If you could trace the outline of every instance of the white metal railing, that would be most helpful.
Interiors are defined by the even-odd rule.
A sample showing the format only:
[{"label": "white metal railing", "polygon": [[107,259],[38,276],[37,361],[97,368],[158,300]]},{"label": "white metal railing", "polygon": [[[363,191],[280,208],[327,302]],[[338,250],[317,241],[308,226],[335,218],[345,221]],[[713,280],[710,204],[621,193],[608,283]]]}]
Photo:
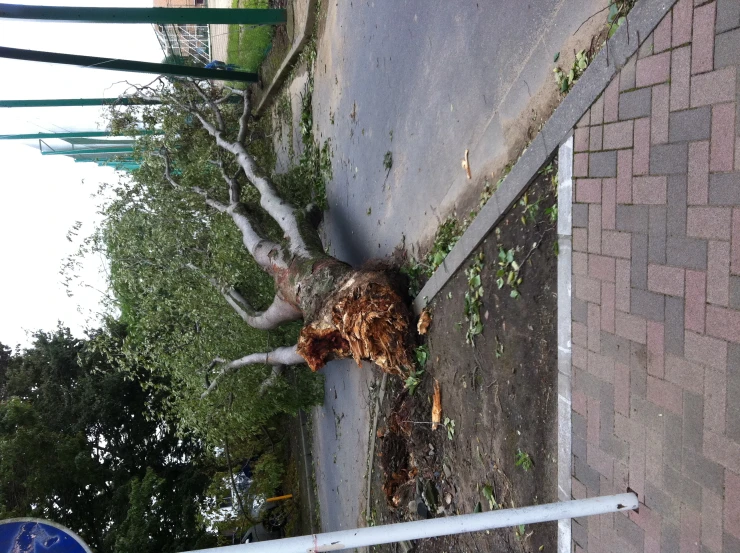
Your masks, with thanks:
[{"label": "white metal railing", "polygon": [[639,505],[637,497],[633,492],[623,494],[560,502],[521,508],[496,510],[483,513],[470,514],[332,532],[277,540],[200,550],[201,553],[315,553],[341,550],[411,540],[486,530],[597,515],[620,511],[636,510]]}]

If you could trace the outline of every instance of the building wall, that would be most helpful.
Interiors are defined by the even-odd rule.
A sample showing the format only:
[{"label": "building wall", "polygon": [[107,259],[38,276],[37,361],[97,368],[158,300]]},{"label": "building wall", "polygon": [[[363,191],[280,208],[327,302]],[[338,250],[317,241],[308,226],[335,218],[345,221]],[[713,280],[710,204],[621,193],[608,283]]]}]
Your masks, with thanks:
[{"label": "building wall", "polygon": [[[199,63],[205,63],[209,60],[208,45],[208,39],[194,40],[194,37],[199,34],[197,25],[168,25],[162,26],[154,24],[153,27],[166,56],[170,51],[169,44],[177,44],[179,49],[173,53],[187,57],[192,57]],[[153,7],[206,7],[208,0],[153,0]],[[165,29],[169,29],[170,38],[169,42],[164,39]]]},{"label": "building wall", "polygon": [[153,7],[191,7],[202,6],[206,3],[205,1],[199,4],[196,4],[196,0],[153,0]]}]

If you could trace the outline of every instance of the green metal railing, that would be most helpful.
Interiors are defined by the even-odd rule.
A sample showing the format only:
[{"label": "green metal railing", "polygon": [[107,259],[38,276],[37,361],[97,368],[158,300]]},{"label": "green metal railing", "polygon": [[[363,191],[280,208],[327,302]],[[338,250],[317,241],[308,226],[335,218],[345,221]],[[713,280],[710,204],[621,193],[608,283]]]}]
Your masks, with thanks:
[{"label": "green metal railing", "polygon": [[[58,139],[73,138],[104,137],[113,136],[111,131],[79,131],[77,132],[47,133],[13,134],[0,135],[0,140],[24,140],[47,139],[60,138]],[[158,134],[163,134],[163,131],[159,130],[149,131],[151,130],[142,130],[138,131],[131,131],[127,134],[132,136]]]},{"label": "green metal railing", "polygon": [[122,97],[118,98],[93,98],[71,99],[51,99],[29,100],[0,100],[0,108],[27,107],[58,107],[89,106],[126,105],[158,105],[162,102],[157,99],[143,99],[135,97]]},{"label": "green metal railing", "polygon": [[259,78],[257,73],[253,73],[238,71],[228,71],[171,64],[161,64],[137,61],[55,53],[49,52],[0,47],[0,57],[12,59],[60,64],[128,72],[134,72],[197,78],[195,79],[247,82],[257,82]]},{"label": "green metal railing", "polygon": [[41,155],[75,155],[98,154],[119,154],[133,153],[134,149],[130,147],[117,148],[109,147],[107,148],[97,148],[73,150],[53,150],[41,151]]},{"label": "green metal railing", "polygon": [[287,22],[287,12],[283,9],[200,8],[113,8],[91,7],[41,6],[11,4],[0,4],[0,18],[5,18],[65,22],[145,24],[224,24],[269,25],[283,24]]},{"label": "green metal railing", "polygon": [[[49,99],[27,100],[0,100],[0,108],[31,107],[74,107],[97,106],[119,105],[123,106],[134,105],[159,105],[162,103],[160,99],[146,98],[145,99],[132,96],[124,96],[116,98],[92,98],[70,99]],[[226,102],[235,104],[243,102],[242,96],[233,95]]]}]

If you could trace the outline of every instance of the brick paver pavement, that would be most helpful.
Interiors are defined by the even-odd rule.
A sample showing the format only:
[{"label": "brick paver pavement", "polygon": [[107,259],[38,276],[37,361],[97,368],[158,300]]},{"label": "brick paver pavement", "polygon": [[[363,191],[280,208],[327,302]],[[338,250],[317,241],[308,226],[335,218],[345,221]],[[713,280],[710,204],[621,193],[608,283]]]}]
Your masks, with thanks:
[{"label": "brick paver pavement", "polygon": [[575,128],[574,153],[572,357],[572,408],[573,498],[580,498],[634,490],[641,501],[639,513],[617,514],[575,520],[571,529],[576,552],[713,552],[740,553],[740,137],[740,0],[679,0]]}]

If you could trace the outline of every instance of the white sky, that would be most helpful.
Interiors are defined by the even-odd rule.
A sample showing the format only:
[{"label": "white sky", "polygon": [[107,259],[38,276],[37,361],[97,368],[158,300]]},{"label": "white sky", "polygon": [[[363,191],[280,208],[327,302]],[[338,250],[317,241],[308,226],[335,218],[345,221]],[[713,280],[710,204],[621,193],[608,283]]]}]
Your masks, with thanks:
[{"label": "white sky", "polygon": [[[68,298],[59,273],[62,261],[80,245],[68,242],[65,236],[77,220],[83,223],[79,238],[90,234],[97,219],[97,200],[90,197],[102,182],[116,182],[119,176],[110,168],[99,167],[93,163],[77,163],[65,156],[43,156],[27,142],[0,141],[0,342],[10,346],[30,344],[27,331],[52,330],[60,320],[81,338],[84,327],[95,326],[101,293],[85,287],[76,287],[72,298]],[[161,62],[163,54],[150,25],[108,25],[31,22],[0,19],[0,46],[156,62]],[[126,80],[143,85],[155,76],[0,59],[0,99],[28,99],[106,97],[121,94],[125,85],[112,86],[115,81]],[[0,134],[9,134],[102,129],[101,109],[89,108],[0,108]],[[151,0],[23,0],[27,4],[95,6],[151,7]],[[104,262],[99,259],[88,259],[82,274],[83,280],[101,290],[104,286],[100,273]]]}]

